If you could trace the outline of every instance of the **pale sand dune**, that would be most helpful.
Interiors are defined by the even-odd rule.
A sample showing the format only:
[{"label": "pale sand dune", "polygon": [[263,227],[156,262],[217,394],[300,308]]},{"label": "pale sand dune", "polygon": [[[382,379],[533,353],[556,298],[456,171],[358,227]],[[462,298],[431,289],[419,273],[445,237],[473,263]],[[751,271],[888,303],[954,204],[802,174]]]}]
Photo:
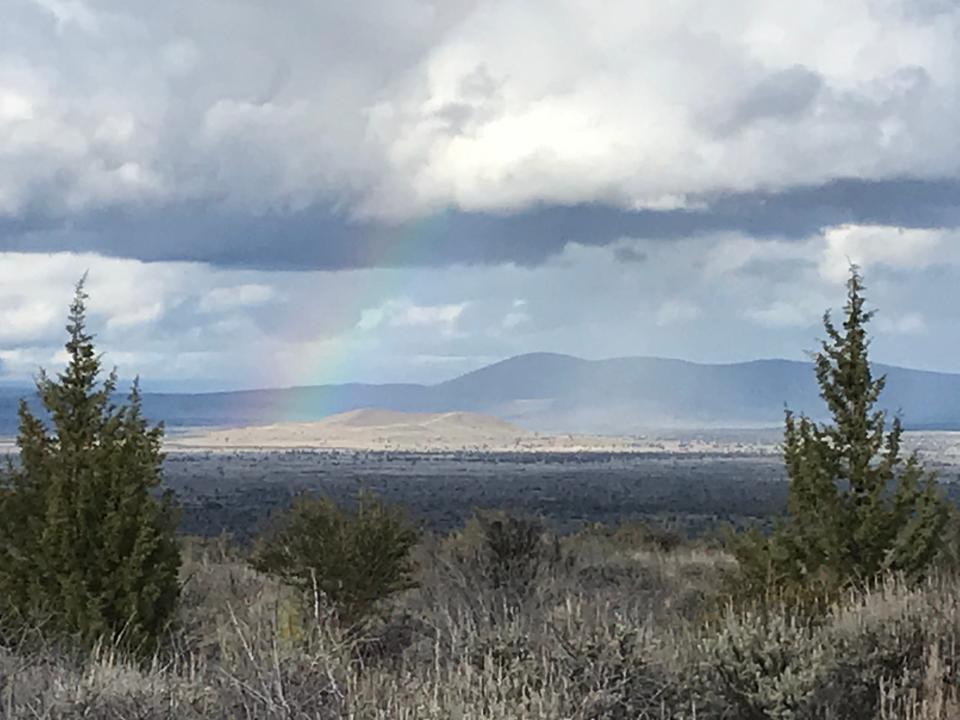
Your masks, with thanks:
[{"label": "pale sand dune", "polygon": [[170,446],[185,447],[241,448],[291,448],[295,447],[361,449],[460,449],[493,447],[502,448],[511,447],[537,436],[496,418],[468,412],[431,413],[407,413],[375,409],[362,409],[336,415],[314,422],[287,422],[268,425],[218,430],[181,436],[170,442]]},{"label": "pale sand dune", "polygon": [[424,413],[408,413],[376,409],[362,409],[335,415],[316,422],[291,422],[209,431],[201,429],[167,440],[171,449],[203,448],[224,449],[296,448],[318,448],[364,450],[388,449],[417,451],[440,450],[516,450],[603,448],[626,447],[626,441],[615,438],[593,438],[570,436],[546,436],[528,431],[494,417],[468,412]]},{"label": "pale sand dune", "polygon": [[224,450],[293,449],[392,450],[424,452],[464,450],[501,451],[555,451],[706,452],[722,450],[728,452],[763,452],[766,448],[753,444],[732,447],[707,441],[649,437],[616,437],[577,435],[547,435],[529,431],[497,418],[472,412],[410,413],[378,409],[362,409],[335,415],[316,422],[287,422],[268,425],[212,430],[201,428],[167,439],[167,447],[171,450],[207,449]]}]

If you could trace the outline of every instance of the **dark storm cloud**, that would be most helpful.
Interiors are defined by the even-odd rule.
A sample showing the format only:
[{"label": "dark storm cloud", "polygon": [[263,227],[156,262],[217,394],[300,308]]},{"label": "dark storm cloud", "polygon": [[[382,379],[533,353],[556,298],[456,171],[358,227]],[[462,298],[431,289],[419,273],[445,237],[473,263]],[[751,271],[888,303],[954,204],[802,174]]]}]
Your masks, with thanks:
[{"label": "dark storm cloud", "polygon": [[752,193],[714,197],[705,210],[629,211],[602,205],[543,206],[511,214],[475,213],[452,210],[413,222],[396,224],[356,221],[333,209],[316,207],[298,212],[245,214],[199,204],[149,210],[136,209],[88,212],[67,221],[54,221],[40,214],[0,221],[0,251],[86,251],[145,260],[188,260],[227,266],[273,269],[324,269],[512,263],[528,266],[539,265],[570,242],[606,246],[624,237],[668,240],[729,230],[749,235],[804,238],[828,226],[844,223],[875,224],[906,227],[957,227],[960,223],[960,180],[898,180],[884,181],[842,180],[819,186],[775,194]]}]

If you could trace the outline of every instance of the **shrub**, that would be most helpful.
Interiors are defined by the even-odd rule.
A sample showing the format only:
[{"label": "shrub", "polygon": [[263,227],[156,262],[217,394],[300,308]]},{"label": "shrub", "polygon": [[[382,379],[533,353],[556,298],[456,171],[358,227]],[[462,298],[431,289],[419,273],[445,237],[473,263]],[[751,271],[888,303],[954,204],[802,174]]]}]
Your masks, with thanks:
[{"label": "shrub", "polygon": [[957,602],[957,581],[932,581],[919,585],[890,576],[869,588],[846,595],[815,618],[782,605],[758,606],[749,612],[729,612],[700,630],[701,638],[693,654],[701,667],[699,686],[701,717],[723,716],[724,708],[737,708],[736,717],[764,719],[784,718],[838,720],[881,717],[954,718],[948,711],[953,705],[952,693],[957,686],[960,639],[960,606]]},{"label": "shrub", "polygon": [[460,538],[460,561],[468,566],[472,572],[479,576],[481,583],[501,596],[507,602],[521,599],[537,588],[538,582],[563,564],[563,556],[558,538],[549,532],[543,520],[539,518],[516,516],[504,511],[480,511],[469,521]]},{"label": "shrub", "polygon": [[487,575],[494,589],[516,588],[533,582],[542,565],[550,565],[559,560],[559,546],[555,539],[549,538],[544,523],[538,519],[518,517],[503,513],[482,513],[477,515],[477,522],[482,534],[483,542],[481,551]]},{"label": "shrub", "polygon": [[683,679],[671,673],[664,660],[664,649],[658,645],[649,627],[634,621],[626,623],[610,617],[604,625],[597,627],[578,627],[568,631],[564,638],[563,628],[557,630],[558,650],[555,654],[558,667],[570,684],[573,696],[578,699],[581,706],[577,717],[617,720],[666,717],[667,707],[678,709],[685,703],[681,696]]},{"label": "shrub", "polygon": [[148,652],[172,615],[179,593],[180,554],[175,539],[176,512],[169,495],[157,498],[154,492],[161,480],[163,426],[149,427],[142,415],[140,392],[135,382],[126,405],[117,408],[112,401],[117,381],[113,372],[100,384],[101,360],[86,329],[84,281],[79,283],[69,312],[66,369],[53,380],[41,372],[37,385],[40,399],[50,419],[51,430],[21,402],[18,440],[20,467],[11,466],[7,486],[0,490],[0,613],[7,622],[24,625],[41,624],[47,631],[74,636],[88,646],[103,639]]},{"label": "shrub", "polygon": [[[329,620],[301,625],[302,637],[287,643],[287,608],[299,598],[296,590],[229,557],[185,559],[190,581],[185,584],[176,646],[157,663],[128,662],[124,655],[111,651],[78,654],[68,647],[39,648],[31,639],[22,647],[0,648],[0,716],[11,720],[92,718],[305,720],[468,717],[477,720],[623,720],[645,718],[684,720],[945,720],[960,717],[956,696],[960,663],[960,582],[953,577],[914,584],[893,578],[847,594],[815,618],[797,617],[781,604],[759,605],[750,613],[728,611],[708,622],[654,614],[629,586],[601,590],[566,573],[561,586],[535,596],[518,611],[493,623],[463,607],[463,598],[425,580],[422,589],[398,598],[383,626],[375,621],[356,634]],[[635,562],[675,562],[655,553],[635,554]],[[369,644],[372,627],[378,644]]]},{"label": "shrub", "polygon": [[[872,589],[831,610],[825,629],[825,643],[830,647],[832,659],[828,666],[825,701],[839,717],[855,717],[859,714],[879,713],[883,702],[904,705],[926,684],[932,695],[948,686],[957,687],[957,652],[960,629],[955,585],[948,586],[939,581],[931,581],[920,587],[906,586],[895,578],[888,578]],[[931,661],[943,648],[950,660],[938,678],[929,677]],[[930,680],[939,683],[940,688],[930,687]]]},{"label": "shrub", "polygon": [[624,519],[613,527],[598,523],[590,524],[581,529],[578,535],[584,537],[597,537],[607,540],[615,548],[622,550],[650,550],[668,553],[685,546],[693,546],[692,542],[688,539],[680,525],[667,519],[658,517],[651,519]]},{"label": "shrub", "polygon": [[420,536],[402,512],[381,502],[370,494],[360,493],[354,510],[343,509],[329,499],[300,495],[288,511],[276,519],[272,526],[257,541],[250,563],[257,569],[277,576],[284,582],[303,590],[318,603],[324,598],[331,603],[340,621],[347,625],[361,624],[375,612],[381,601],[398,592],[415,587],[414,568],[410,553]]},{"label": "shrub", "polygon": [[735,717],[756,719],[809,718],[816,699],[815,692],[822,683],[826,651],[811,628],[786,612],[763,614],[729,612],[703,640],[700,649],[701,673],[708,686],[704,704],[736,709]]}]

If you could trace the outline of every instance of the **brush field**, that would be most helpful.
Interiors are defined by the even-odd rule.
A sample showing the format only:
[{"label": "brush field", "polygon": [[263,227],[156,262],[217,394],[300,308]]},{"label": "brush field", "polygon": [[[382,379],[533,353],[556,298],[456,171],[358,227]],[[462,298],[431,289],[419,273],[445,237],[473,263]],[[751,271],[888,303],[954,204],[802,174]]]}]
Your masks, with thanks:
[{"label": "brush field", "polygon": [[153,661],[137,664],[104,647],[89,656],[26,634],[0,654],[0,715],[11,720],[102,718],[108,720],[335,720],[450,720],[623,720],[641,718],[725,719],[944,720],[959,716],[956,695],[960,657],[960,584],[945,576],[913,589],[890,577],[869,592],[849,595],[815,623],[776,605],[734,610],[723,602],[721,590],[733,563],[723,552],[698,543],[666,547],[648,526],[613,533],[596,528],[562,539],[560,557],[531,564],[520,581],[495,587],[468,561],[471,531],[426,539],[417,551],[420,587],[391,600],[380,619],[357,632],[338,627],[322,603],[298,595],[251,570],[223,541],[187,541],[183,599],[176,628]]},{"label": "brush field", "polygon": [[[719,524],[768,524],[781,511],[786,493],[783,466],[774,449],[735,444],[712,452],[596,453],[433,453],[308,451],[174,452],[166,460],[166,485],[177,492],[185,507],[183,593],[176,623],[152,661],[134,661],[105,646],[90,655],[46,637],[41,628],[15,638],[0,650],[0,716],[11,720],[104,718],[108,720],[332,720],[339,717],[360,720],[622,720],[648,718],[699,720],[943,720],[960,717],[960,558],[945,557],[934,577],[918,588],[892,577],[835,602],[815,620],[776,601],[736,608],[726,600],[734,564],[714,532]],[[407,508],[427,532],[415,552],[418,587],[391,598],[374,620],[361,628],[341,628],[321,597],[304,596],[247,566],[244,545],[274,509],[283,508],[297,491],[320,492],[346,502],[362,487]],[[493,583],[472,552],[483,542],[470,515],[478,507],[541,515],[551,530],[550,553],[531,555],[514,579]],[[954,434],[911,437],[940,475],[946,492],[957,500]]]},{"label": "brush field", "polygon": [[[460,527],[476,508],[509,508],[523,514],[542,515],[560,532],[569,532],[592,522],[611,524],[642,517],[672,522],[684,535],[700,535],[721,525],[768,524],[784,507],[787,489],[784,467],[776,446],[779,434],[769,431],[731,431],[706,435],[690,434],[645,441],[651,449],[643,452],[582,451],[452,452],[421,452],[390,450],[170,450],[165,467],[166,483],[184,503],[183,532],[211,537],[225,530],[241,541],[255,533],[272,510],[286,507],[297,492],[321,493],[346,503],[363,488],[404,507],[427,529],[444,532]],[[918,450],[929,468],[937,471],[946,494],[960,502],[960,433],[909,433],[908,444]]]}]

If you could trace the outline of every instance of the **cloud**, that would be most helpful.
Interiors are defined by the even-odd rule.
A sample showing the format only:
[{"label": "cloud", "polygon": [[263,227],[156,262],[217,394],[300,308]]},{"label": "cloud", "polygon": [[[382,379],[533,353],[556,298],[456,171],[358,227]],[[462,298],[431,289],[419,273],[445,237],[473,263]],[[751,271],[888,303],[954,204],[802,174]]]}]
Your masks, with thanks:
[{"label": "cloud", "polygon": [[910,181],[883,182],[847,181],[782,193],[717,196],[707,212],[701,210],[635,211],[600,205],[540,206],[510,214],[446,211],[425,219],[396,225],[350,219],[334,208],[311,208],[283,214],[251,215],[193,204],[135,211],[112,210],[72,216],[65,225],[40,216],[0,222],[0,250],[31,252],[75,251],[155,261],[205,262],[230,267],[295,270],[442,266],[461,263],[541,265],[561,253],[569,243],[604,246],[616,243],[623,261],[643,261],[625,238],[674,242],[693,237],[726,232],[762,240],[774,237],[787,241],[803,241],[811,235],[843,223],[897,227],[951,228],[960,225],[960,181]]},{"label": "cloud", "polygon": [[391,323],[396,326],[444,325],[448,326],[456,322],[463,312],[465,303],[426,307],[411,305],[402,306],[391,318]]},{"label": "cloud", "polygon": [[[896,227],[851,232],[850,228],[829,228],[794,240],[721,232],[665,242],[661,239],[624,238],[608,246],[572,243],[537,266],[508,263],[374,269],[285,271],[224,268],[196,262],[151,262],[74,253],[0,253],[0,357],[8,376],[26,379],[41,365],[54,370],[61,361],[65,312],[76,280],[89,270],[90,324],[108,366],[117,363],[122,376],[142,375],[146,387],[188,388],[280,386],[347,381],[438,381],[498,359],[530,351],[553,351],[598,358],[635,355],[671,356],[713,362],[769,357],[803,358],[822,333],[819,322],[822,311],[843,305],[845,289],[824,263],[836,252],[836,238],[864,238],[865,258],[869,303],[880,310],[875,323],[874,356],[889,363],[959,370],[960,305],[948,302],[960,280],[960,247],[947,230],[908,253],[866,238],[898,237]],[[643,262],[622,262],[619,251],[624,246],[645,257]]]},{"label": "cloud", "polygon": [[699,317],[701,311],[699,307],[692,303],[681,300],[670,299],[662,303],[657,311],[656,318],[657,325],[663,326],[689,322]]},{"label": "cloud", "polygon": [[236,286],[215,288],[206,293],[200,300],[197,308],[202,312],[208,313],[261,305],[268,302],[275,297],[275,290],[270,286],[259,284],[246,284]]},{"label": "cloud", "polygon": [[785,328],[808,327],[815,325],[823,309],[812,308],[808,302],[801,306],[795,302],[778,300],[765,307],[750,309],[746,312],[747,317],[762,326],[770,328]]},{"label": "cloud", "polygon": [[503,317],[502,325],[504,329],[509,330],[516,328],[532,321],[530,315],[524,312],[509,312]]},{"label": "cloud", "polygon": [[26,342],[40,338],[48,333],[57,325],[60,318],[59,309],[47,302],[37,302],[24,299],[14,303],[0,312],[0,342]]},{"label": "cloud", "polygon": [[850,264],[855,263],[866,269],[876,265],[882,265],[894,268],[922,268],[945,258],[944,247],[949,244],[955,245],[958,239],[956,232],[946,232],[941,229],[910,229],[875,226],[846,225],[826,230],[824,234],[825,248],[820,270],[827,277],[836,281],[843,281],[848,277]]},{"label": "cloud", "polygon": [[112,315],[107,322],[107,329],[113,329],[141,325],[153,322],[162,316],[164,312],[164,306],[162,302],[156,302],[142,305],[128,312],[122,312]]},{"label": "cloud", "polygon": [[896,317],[888,317],[880,314],[877,318],[876,326],[880,332],[898,335],[913,335],[922,334],[927,331],[927,323],[925,317],[921,314],[916,312]]},{"label": "cloud", "polygon": [[[960,144],[952,130],[960,115],[957,35],[960,9],[952,4],[860,0],[829,5],[737,0],[711,10],[692,0],[666,4],[605,3],[603,11],[574,0],[505,3],[492,0],[396,0],[299,3],[280,14],[266,4],[231,2],[106,3],[77,0],[17,0],[5,11],[0,36],[0,249],[26,251],[72,250],[151,260],[178,260],[263,268],[344,268],[515,262],[541,265],[571,242],[605,245],[626,237],[668,239],[721,231],[800,238],[840,222],[946,228],[959,225],[957,197]],[[623,248],[621,260],[639,259]]]},{"label": "cloud", "polygon": [[385,325],[397,328],[425,327],[435,329],[448,334],[453,332],[458,321],[467,307],[467,303],[457,303],[438,305],[418,305],[405,298],[389,299],[381,306],[364,309],[357,324],[358,329],[366,331],[373,330]]},{"label": "cloud", "polygon": [[773,73],[763,78],[746,91],[727,111],[727,118],[716,120],[705,117],[704,122],[714,122],[717,132],[725,135],[732,135],[742,131],[751,125],[766,120],[770,121],[794,119],[810,110],[823,86],[823,77],[799,64]]}]

